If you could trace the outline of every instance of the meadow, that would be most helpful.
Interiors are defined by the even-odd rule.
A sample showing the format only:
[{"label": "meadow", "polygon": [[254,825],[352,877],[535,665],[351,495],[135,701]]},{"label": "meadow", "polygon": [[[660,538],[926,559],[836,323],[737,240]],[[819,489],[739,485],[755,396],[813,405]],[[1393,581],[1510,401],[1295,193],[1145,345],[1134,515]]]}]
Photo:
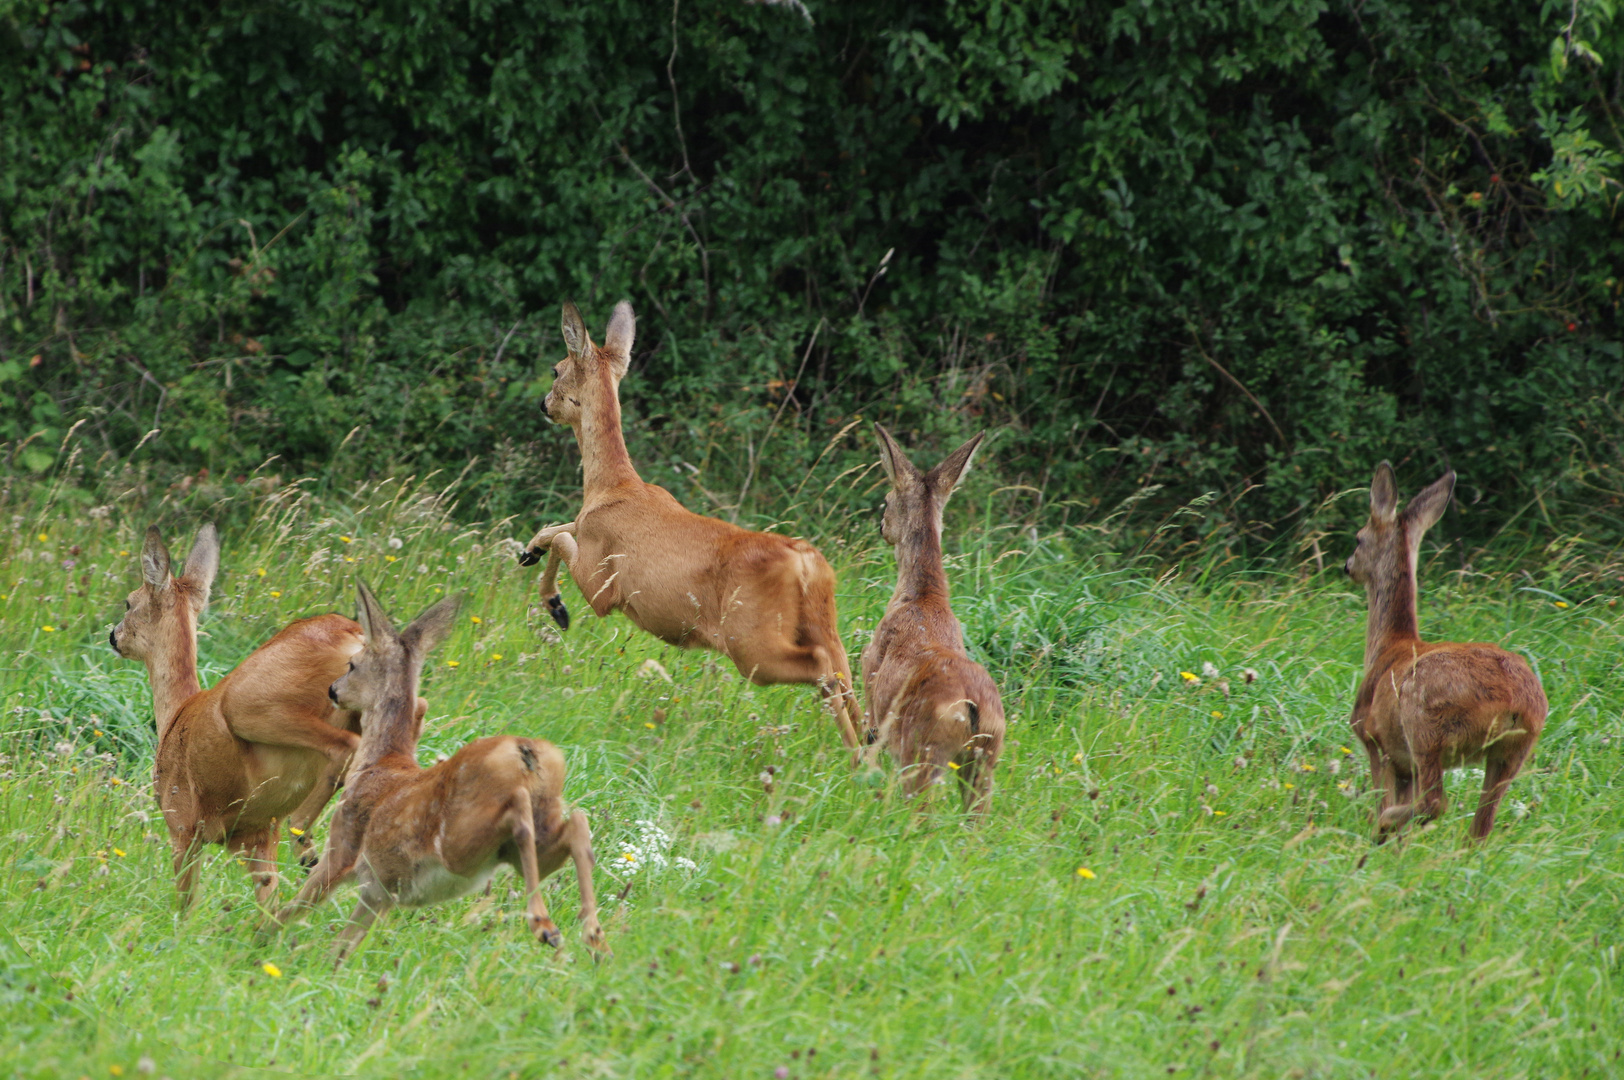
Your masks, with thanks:
[{"label": "meadow", "polygon": [[[425,763],[476,736],[507,731],[553,739],[568,755],[568,797],[594,820],[599,894],[613,958],[595,965],[580,940],[571,870],[545,885],[566,946],[556,955],[527,936],[514,875],[501,872],[490,895],[387,917],[337,972],[326,953],[355,900],[352,888],[270,946],[255,946],[251,882],[220,848],[207,852],[197,910],[176,913],[166,841],[149,792],[154,730],[145,670],[108,649],[106,634],[138,576],[139,532],[156,519],[179,559],[208,508],[160,499],[93,508],[46,489],[7,490],[0,564],[0,794],[0,1067],[15,1077],[297,1075],[541,1077],[1605,1076],[1624,1068],[1624,984],[1618,947],[1624,868],[1624,577],[1617,566],[1561,548],[1469,561],[1432,538],[1423,549],[1420,610],[1425,637],[1496,641],[1527,655],[1545,682],[1552,714],[1534,760],[1513,785],[1487,844],[1464,838],[1481,773],[1451,772],[1447,816],[1381,847],[1371,844],[1369,775],[1346,724],[1363,650],[1364,598],[1339,572],[1352,537],[1324,538],[1324,563],[1237,572],[1213,561],[1116,559],[1108,534],[1012,530],[966,494],[948,515],[948,567],[970,648],[1001,683],[1012,723],[990,816],[973,828],[949,798],[918,809],[895,792],[895,769],[854,773],[810,688],[752,688],[713,655],[670,649],[617,616],[599,621],[566,582],[575,625],[557,635],[508,539],[527,537],[542,517],[468,524],[434,481],[395,480],[339,491],[298,484],[238,491],[221,507],[223,562],[199,645],[206,685],[291,618],[352,607],[356,571],[400,620],[451,591],[470,593],[459,627],[426,668]],[[840,574],[841,632],[854,658],[885,608],[894,567],[870,519],[813,535]],[[284,842],[284,898],[303,876]]]}]

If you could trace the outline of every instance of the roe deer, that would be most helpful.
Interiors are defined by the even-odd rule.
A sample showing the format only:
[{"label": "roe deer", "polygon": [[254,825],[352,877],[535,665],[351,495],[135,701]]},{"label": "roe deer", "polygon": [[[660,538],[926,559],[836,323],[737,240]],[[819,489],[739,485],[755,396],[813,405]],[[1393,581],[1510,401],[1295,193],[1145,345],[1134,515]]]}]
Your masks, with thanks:
[{"label": "roe deer", "polygon": [[337,787],[357,740],[358,715],[332,705],[326,688],[362,646],[360,625],[336,613],[300,620],[285,627],[209,690],[201,690],[197,670],[197,621],[206,606],[219,561],[219,540],[213,524],[202,526],[180,577],[172,576],[170,556],[156,527],[148,528],[141,557],[144,583],[128,597],[124,617],[108,637],[118,655],[145,662],[151,685],[158,742],[153,785],[171,840],[178,898],[183,909],[191,903],[201,848],[206,843],[224,844],[247,859],[260,904],[271,904],[277,888],[276,849],[279,820],[287,818],[308,866],[315,852],[308,832]]},{"label": "roe deer", "polygon": [[1373,786],[1384,792],[1374,834],[1378,842],[1416,816],[1424,820],[1440,817],[1446,806],[1442,772],[1481,759],[1486,773],[1470,835],[1481,840],[1491,832],[1500,800],[1535,746],[1549,709],[1539,680],[1522,657],[1486,643],[1423,642],[1418,633],[1416,580],[1422,534],[1440,519],[1451,497],[1456,477],[1452,470],[1415,496],[1400,514],[1394,469],[1385,460],[1376,470],[1370,490],[1371,515],[1345,568],[1367,590],[1368,616],[1364,671],[1350,723],[1369,754]]},{"label": "roe deer", "polygon": [[323,902],[337,886],[353,879],[359,883],[360,899],[334,949],[334,963],[342,963],[378,916],[396,905],[416,907],[456,898],[487,884],[499,863],[515,867],[524,877],[530,929],[537,938],[556,948],[562,939],[545,906],[539,882],[571,858],[576,868],[585,941],[596,951],[604,947],[592,880],[593,857],[588,819],[580,809],[566,816],[561,802],[566,769],[561,751],[547,741],[502,735],[478,739],[430,769],[420,767],[416,755],[427,703],[417,695],[423,659],[452,627],[461,596],[441,600],[398,634],[370,591],[358,579],[357,590],[366,646],[329,690],[336,704],[362,713],[361,740],[321,860],[292,903],[261,926],[265,933]]},{"label": "roe deer", "polygon": [[847,746],[856,749],[858,716],[848,658],[838,636],[833,570],[810,542],[776,534],[757,532],[688,511],[664,488],[641,481],[631,461],[622,434],[618,385],[628,368],[636,327],[630,304],[617,304],[601,347],[594,345],[574,304],[563,304],[562,327],[568,355],[555,366],[555,381],[543,404],[549,419],[573,427],[583,459],[583,506],[573,522],[540,529],[519,558],[525,566],[549,558],[539,588],[560,627],[568,627],[568,614],[557,588],[557,570],[562,561],[599,617],[619,609],[639,627],[674,645],[712,649],[725,655],[755,684],[810,683],[818,686]]},{"label": "roe deer", "polygon": [[898,581],[886,612],[861,656],[870,730],[902,765],[914,769],[906,786],[911,795],[943,780],[948,769],[956,771],[966,809],[983,814],[990,803],[993,774],[1004,741],[1005,719],[999,691],[983,667],[970,659],[964,647],[962,629],[951,609],[941,547],[944,507],[966,472],[983,436],[974,437],[926,474],[915,468],[883,427],[876,424],[882,463],[891,483],[881,527],[883,538],[896,549]]}]

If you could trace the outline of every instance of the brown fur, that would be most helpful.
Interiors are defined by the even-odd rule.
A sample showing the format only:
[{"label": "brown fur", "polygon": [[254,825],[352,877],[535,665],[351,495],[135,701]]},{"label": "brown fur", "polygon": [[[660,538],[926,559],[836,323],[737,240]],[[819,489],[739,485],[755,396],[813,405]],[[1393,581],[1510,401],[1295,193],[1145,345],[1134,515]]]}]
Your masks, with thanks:
[{"label": "brown fur", "polygon": [[911,794],[944,780],[948,770],[956,770],[966,808],[984,814],[990,803],[993,775],[1004,742],[1005,719],[999,691],[983,667],[970,659],[963,645],[963,630],[952,612],[942,559],[941,540],[944,506],[965,473],[983,436],[968,441],[929,473],[920,474],[881,426],[876,425],[883,463],[892,483],[882,524],[882,537],[896,549],[898,582],[886,612],[862,656],[869,728],[900,764],[911,769],[906,788]]},{"label": "brown fur", "polygon": [[549,742],[512,736],[480,738],[429,770],[417,765],[416,753],[427,703],[417,696],[422,660],[450,628],[461,597],[441,601],[398,635],[365,586],[358,586],[367,646],[332,688],[335,701],[363,713],[362,738],[320,864],[292,903],[263,927],[267,932],[323,902],[338,885],[355,880],[361,897],[333,952],[340,964],[365,935],[376,917],[394,906],[421,906],[463,895],[484,885],[499,864],[511,865],[525,877],[529,926],[538,939],[556,947],[562,939],[541,898],[540,881],[572,858],[577,872],[585,940],[595,951],[603,948],[592,880],[593,855],[589,823],[583,811],[565,815],[561,797],[567,769],[561,752]]},{"label": "brown fur", "polygon": [[158,743],[153,785],[171,839],[178,896],[183,908],[191,903],[201,845],[224,844],[247,859],[261,905],[273,901],[277,884],[275,851],[280,820],[286,817],[309,861],[314,852],[308,832],[336,789],[357,740],[358,714],[334,707],[326,690],[361,646],[361,626],[337,614],[296,621],[279,632],[209,690],[200,689],[196,664],[196,629],[218,565],[218,538],[212,525],[203,526],[180,578],[171,576],[169,555],[156,529],[148,529],[142,557],[144,583],[128,598],[126,615],[109,637],[119,655],[145,662],[153,692]]},{"label": "brown fur", "polygon": [[622,436],[618,384],[628,367],[635,326],[630,305],[623,302],[616,309],[602,347],[593,345],[574,305],[565,304],[562,323],[569,355],[555,367],[555,381],[544,406],[550,419],[573,427],[583,456],[584,503],[574,522],[540,529],[520,559],[527,564],[549,558],[539,589],[563,627],[569,621],[557,588],[557,570],[563,563],[599,617],[620,610],[635,624],[674,645],[714,649],[730,658],[742,674],[757,684],[808,683],[818,685],[848,747],[857,747],[857,710],[847,655],[838,637],[834,572],[815,548],[804,540],[753,531],[687,511],[666,489],[641,481],[631,462]]},{"label": "brown fur", "polygon": [[1456,479],[1453,470],[1415,497],[1400,514],[1392,466],[1383,461],[1371,485],[1371,515],[1346,566],[1349,575],[1366,586],[1369,615],[1364,679],[1358,692],[1350,724],[1369,755],[1373,785],[1383,793],[1375,830],[1378,842],[1413,818],[1429,820],[1444,813],[1443,770],[1482,760],[1486,775],[1469,835],[1480,840],[1490,833],[1501,798],[1534,749],[1549,709],[1541,686],[1525,659],[1489,643],[1424,643],[1417,632],[1416,577],[1420,539],[1446,508]]}]

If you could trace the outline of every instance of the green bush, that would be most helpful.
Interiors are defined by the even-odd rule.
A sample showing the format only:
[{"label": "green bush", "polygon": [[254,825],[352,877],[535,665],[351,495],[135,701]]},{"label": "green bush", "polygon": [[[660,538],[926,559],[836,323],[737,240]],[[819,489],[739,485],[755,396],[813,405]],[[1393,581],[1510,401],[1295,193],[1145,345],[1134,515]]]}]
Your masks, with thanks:
[{"label": "green bush", "polygon": [[643,325],[628,393],[629,439],[646,472],[699,508],[758,517],[868,504],[868,483],[828,483],[872,456],[856,416],[887,421],[928,456],[975,427],[1003,428],[988,457],[1013,522],[1089,524],[1131,503],[1146,542],[1165,531],[1248,555],[1288,551],[1357,509],[1332,498],[1390,456],[1408,479],[1461,470],[1458,534],[1484,541],[1508,523],[1614,543],[1624,534],[1619,412],[1624,28],[1603,0],[1572,4],[1243,2],[1239,4],[774,3],[568,4],[545,0],[434,6],[39,0],[0,6],[0,112],[0,433],[12,471],[49,473],[71,425],[87,447],[80,485],[138,453],[158,475],[245,476],[259,466],[342,482],[392,469],[469,471],[485,513],[564,507],[575,484],[569,437],[540,416],[560,300],[574,297],[597,323],[621,296],[636,303]]}]

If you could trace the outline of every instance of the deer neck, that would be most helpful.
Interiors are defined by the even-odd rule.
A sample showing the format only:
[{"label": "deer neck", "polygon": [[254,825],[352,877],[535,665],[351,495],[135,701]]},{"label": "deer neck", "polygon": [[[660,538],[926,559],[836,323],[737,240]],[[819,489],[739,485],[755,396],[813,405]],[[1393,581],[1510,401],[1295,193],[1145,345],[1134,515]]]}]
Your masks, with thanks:
[{"label": "deer neck", "polygon": [[154,716],[158,737],[160,741],[175,719],[182,705],[201,691],[197,667],[196,623],[190,609],[183,606],[180,622],[164,648],[157,651],[145,661],[153,698]]},{"label": "deer neck", "polygon": [[938,600],[945,606],[949,598],[948,584],[944,569],[940,528],[925,528],[910,534],[895,548],[898,571],[897,584],[893,594],[892,604]]},{"label": "deer neck", "polygon": [[1368,613],[1365,667],[1368,673],[1382,652],[1396,643],[1408,640],[1419,640],[1416,589],[1417,552],[1409,551],[1395,573],[1370,578],[1366,585]]},{"label": "deer neck", "polygon": [[418,744],[417,690],[420,682],[420,666],[414,663],[404,678],[397,678],[390,683],[377,706],[364,712],[361,718],[361,733],[351,770],[360,771],[372,767],[389,758],[404,758],[415,767]]},{"label": "deer neck", "polygon": [[583,407],[576,433],[583,460],[583,488],[586,493],[608,489],[626,481],[638,478],[624,440],[621,411],[617,388],[605,372],[596,391]]}]

